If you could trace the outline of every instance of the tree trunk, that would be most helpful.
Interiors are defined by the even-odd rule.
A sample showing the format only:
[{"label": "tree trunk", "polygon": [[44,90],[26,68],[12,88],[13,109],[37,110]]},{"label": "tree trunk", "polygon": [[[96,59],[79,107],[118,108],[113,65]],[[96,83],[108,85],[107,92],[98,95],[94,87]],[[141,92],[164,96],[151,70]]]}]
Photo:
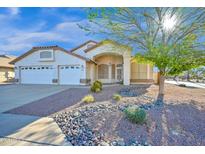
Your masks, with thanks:
[{"label": "tree trunk", "polygon": [[190,81],[190,73],[191,72],[187,71],[187,81]]},{"label": "tree trunk", "polygon": [[165,76],[164,75],[160,75],[159,84],[159,95],[164,95],[164,88]]}]

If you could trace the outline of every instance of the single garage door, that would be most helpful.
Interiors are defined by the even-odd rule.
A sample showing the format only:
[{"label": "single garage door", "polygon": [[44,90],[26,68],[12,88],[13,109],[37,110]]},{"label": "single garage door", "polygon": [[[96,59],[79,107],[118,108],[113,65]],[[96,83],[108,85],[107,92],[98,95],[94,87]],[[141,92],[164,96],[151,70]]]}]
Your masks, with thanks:
[{"label": "single garage door", "polygon": [[70,65],[68,66],[59,66],[59,80],[60,84],[78,85],[80,84],[81,70],[80,66]]},{"label": "single garage door", "polygon": [[52,66],[32,66],[34,67],[28,66],[23,66],[25,67],[21,67],[21,73],[20,71],[21,75],[20,74],[21,78],[21,83],[26,84],[52,84],[53,75],[54,75],[53,71]]}]

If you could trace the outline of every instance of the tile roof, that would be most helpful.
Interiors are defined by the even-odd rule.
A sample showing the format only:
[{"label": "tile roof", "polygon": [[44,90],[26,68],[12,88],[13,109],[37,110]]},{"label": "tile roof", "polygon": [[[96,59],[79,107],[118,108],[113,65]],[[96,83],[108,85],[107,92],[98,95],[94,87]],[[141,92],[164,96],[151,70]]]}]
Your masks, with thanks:
[{"label": "tile roof", "polygon": [[88,40],[90,41],[87,41],[84,43],[68,51],[73,52],[78,49],[82,47],[87,44],[92,42],[93,43],[98,44],[98,42],[92,40]]},{"label": "tile roof", "polygon": [[0,55],[0,68],[14,68],[14,65],[10,64],[10,62],[16,58],[15,56],[5,55]]},{"label": "tile roof", "polygon": [[87,58],[77,54],[71,52],[66,50],[66,49],[63,48],[56,45],[54,46],[38,46],[34,47],[25,53],[15,59],[10,62],[10,64],[13,64],[27,56],[36,51],[40,49],[48,49],[59,50],[71,55],[86,61],[88,61],[92,62],[91,60]]}]

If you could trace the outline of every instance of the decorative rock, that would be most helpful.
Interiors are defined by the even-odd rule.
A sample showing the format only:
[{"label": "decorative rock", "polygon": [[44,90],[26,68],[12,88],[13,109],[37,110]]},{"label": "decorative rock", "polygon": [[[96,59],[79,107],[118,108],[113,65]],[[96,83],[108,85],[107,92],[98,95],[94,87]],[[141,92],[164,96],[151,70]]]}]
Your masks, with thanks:
[{"label": "decorative rock", "polygon": [[109,146],[109,143],[108,143],[104,141],[105,142],[101,142],[100,145],[103,146]]},{"label": "decorative rock", "polygon": [[144,144],[146,146],[150,145],[145,141]]},{"label": "decorative rock", "polygon": [[[107,146],[111,145],[115,146],[117,145],[121,146],[130,145],[140,145],[137,141],[133,141],[129,143],[125,144],[126,143],[122,140],[108,141],[107,142],[105,134],[103,134],[99,131],[101,127],[107,119],[108,118],[102,117],[102,120],[99,121],[99,127],[95,128],[90,128],[89,123],[90,122],[86,120],[90,117],[97,116],[100,114],[106,114],[107,112],[124,111],[125,108],[129,106],[128,102],[122,103],[124,102],[120,102],[115,104],[109,103],[98,104],[86,106],[79,107],[78,109],[70,111],[65,112],[54,116],[55,121],[57,122],[59,126],[62,130],[65,135],[68,142],[75,146],[80,145],[88,146],[89,145],[98,145]],[[132,96],[139,95],[137,94],[135,89],[131,87],[132,88],[127,88],[123,91],[121,92],[127,95]],[[153,105],[149,104],[143,105],[136,105],[139,106],[145,109],[149,110]],[[135,98],[132,98],[129,100],[131,104]],[[146,96],[144,96],[147,99],[151,99]],[[145,100],[144,98],[141,99]],[[143,95],[138,96],[142,96],[143,97]]]},{"label": "decorative rock", "polygon": [[111,144],[111,145],[116,146],[117,144],[116,140],[115,142],[114,140]]},{"label": "decorative rock", "polygon": [[78,117],[80,114],[77,110],[73,115],[74,117]]},{"label": "decorative rock", "polygon": [[122,140],[120,140],[116,142],[119,144],[117,145],[121,146],[125,146],[125,142]]},{"label": "decorative rock", "polygon": [[135,144],[138,145],[139,144],[138,141],[135,141]]}]

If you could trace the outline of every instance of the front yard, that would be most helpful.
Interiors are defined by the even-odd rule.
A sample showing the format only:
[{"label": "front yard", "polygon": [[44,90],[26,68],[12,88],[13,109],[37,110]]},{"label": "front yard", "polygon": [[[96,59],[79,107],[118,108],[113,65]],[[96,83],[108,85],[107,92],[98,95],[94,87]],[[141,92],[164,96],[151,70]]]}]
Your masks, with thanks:
[{"label": "front yard", "polygon": [[[86,103],[80,102],[77,104],[54,114],[52,116],[66,136],[68,141],[73,145],[205,145],[205,90],[201,89],[180,87],[173,85],[167,84],[166,83],[164,101],[156,101],[158,90],[158,86],[154,85],[143,85],[121,86],[118,85],[114,86],[108,86],[103,88],[102,92],[96,93],[90,93],[95,97],[95,102],[91,103]],[[142,124],[131,123],[125,116],[124,110],[129,106],[138,107],[145,110],[147,114],[146,122]],[[112,99],[114,93],[120,93],[123,97],[119,102]]]}]

